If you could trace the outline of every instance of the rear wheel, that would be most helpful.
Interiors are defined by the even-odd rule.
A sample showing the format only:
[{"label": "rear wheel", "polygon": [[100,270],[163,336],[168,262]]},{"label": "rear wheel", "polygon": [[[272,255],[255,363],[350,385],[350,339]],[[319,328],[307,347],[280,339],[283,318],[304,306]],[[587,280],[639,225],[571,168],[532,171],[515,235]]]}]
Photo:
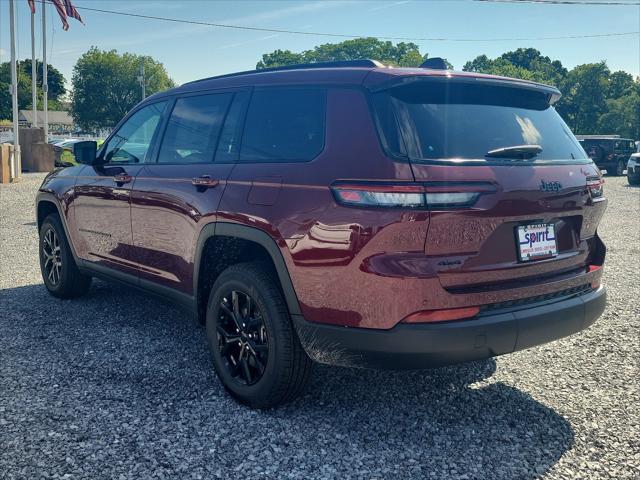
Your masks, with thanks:
[{"label": "rear wheel", "polygon": [[246,263],[231,266],[219,276],[212,288],[207,308],[206,325],[208,341],[216,371],[225,388],[239,401],[253,408],[270,408],[286,402],[301,394],[308,381],[311,369],[311,361],[302,348],[292,324],[286,305],[275,280],[264,265],[257,263]]},{"label": "rear wheel", "polygon": [[91,282],[91,277],[80,272],[76,264],[59,217],[52,213],[44,219],[40,230],[39,255],[42,278],[47,289],[52,295],[61,298],[74,298],[85,294],[89,289]]}]

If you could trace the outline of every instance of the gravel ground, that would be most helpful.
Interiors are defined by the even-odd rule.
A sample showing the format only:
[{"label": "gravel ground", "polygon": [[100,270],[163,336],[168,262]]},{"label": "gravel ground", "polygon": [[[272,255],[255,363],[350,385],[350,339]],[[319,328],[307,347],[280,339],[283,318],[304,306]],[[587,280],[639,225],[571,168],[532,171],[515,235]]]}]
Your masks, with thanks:
[{"label": "gravel ground", "polygon": [[0,190],[0,301],[0,478],[268,478],[355,478],[560,479],[640,479],[640,395],[638,385],[640,270],[640,189],[628,187],[624,178],[607,178],[606,191],[610,204],[600,231],[609,248],[605,273],[610,303],[603,317],[588,331],[554,343],[485,362],[421,372],[402,373],[368,371],[318,366],[308,392],[295,402],[274,411],[254,412],[229,399],[212,371],[203,330],[180,311],[130,290],[96,281],[88,297],[66,302],[48,296],[39,276],[33,198],[43,175],[33,175]]}]

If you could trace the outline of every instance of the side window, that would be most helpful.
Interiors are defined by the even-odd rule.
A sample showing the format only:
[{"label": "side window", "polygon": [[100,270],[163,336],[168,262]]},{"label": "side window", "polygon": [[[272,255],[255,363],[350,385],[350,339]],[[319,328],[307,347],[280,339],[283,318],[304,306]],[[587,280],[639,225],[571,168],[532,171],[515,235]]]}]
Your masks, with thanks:
[{"label": "side window", "polygon": [[177,99],[166,128],[158,157],[158,163],[208,163],[213,161],[214,154],[224,119],[231,99],[233,95],[229,93],[220,93],[185,97]]},{"label": "side window", "polygon": [[316,157],[324,148],[325,126],[326,94],[325,89],[311,88],[274,88],[254,91],[247,115],[239,161],[247,163],[254,162],[302,162],[309,161]]},{"label": "side window", "polygon": [[139,110],[130,117],[125,122],[111,138],[105,147],[102,154],[106,162],[126,164],[139,163],[145,162],[155,132],[162,117],[163,112],[167,104],[166,100],[146,106]]},{"label": "side window", "polygon": [[221,133],[216,154],[214,161],[217,163],[234,163],[237,161],[240,147],[240,142],[242,133],[243,119],[249,97],[249,91],[243,91],[235,94]]}]

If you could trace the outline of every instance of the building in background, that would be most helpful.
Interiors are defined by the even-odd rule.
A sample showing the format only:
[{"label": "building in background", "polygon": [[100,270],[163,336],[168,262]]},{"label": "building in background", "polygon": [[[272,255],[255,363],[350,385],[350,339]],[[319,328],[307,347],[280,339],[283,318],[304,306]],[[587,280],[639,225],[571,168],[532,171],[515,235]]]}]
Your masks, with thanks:
[{"label": "building in background", "polygon": [[[72,117],[67,111],[53,111],[49,110],[48,115],[49,132],[52,134],[68,134],[77,130]],[[19,110],[19,126],[30,128],[33,124],[33,110]],[[42,127],[44,120],[44,113],[41,111],[37,111],[37,125]]]}]

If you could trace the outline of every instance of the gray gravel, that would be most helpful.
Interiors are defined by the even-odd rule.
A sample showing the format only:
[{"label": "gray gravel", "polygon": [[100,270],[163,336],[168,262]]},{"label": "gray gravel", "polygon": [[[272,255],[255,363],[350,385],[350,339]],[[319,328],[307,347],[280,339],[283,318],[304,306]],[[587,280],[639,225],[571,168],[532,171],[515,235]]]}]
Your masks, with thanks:
[{"label": "gray gravel", "polygon": [[26,175],[23,182],[0,189],[0,478],[138,479],[143,478],[354,478],[559,479],[640,479],[640,437],[638,371],[640,307],[640,189],[628,187],[624,178],[608,178],[605,188],[610,204],[600,231],[608,247],[606,274],[610,302],[604,316],[588,331],[548,345],[485,362],[415,373],[377,372],[318,366],[307,394],[297,401],[275,411],[255,412],[238,405],[227,396],[212,371],[203,330],[180,311],[130,290],[96,281],[88,297],[64,302],[47,295],[38,270],[33,198],[43,175]]}]

